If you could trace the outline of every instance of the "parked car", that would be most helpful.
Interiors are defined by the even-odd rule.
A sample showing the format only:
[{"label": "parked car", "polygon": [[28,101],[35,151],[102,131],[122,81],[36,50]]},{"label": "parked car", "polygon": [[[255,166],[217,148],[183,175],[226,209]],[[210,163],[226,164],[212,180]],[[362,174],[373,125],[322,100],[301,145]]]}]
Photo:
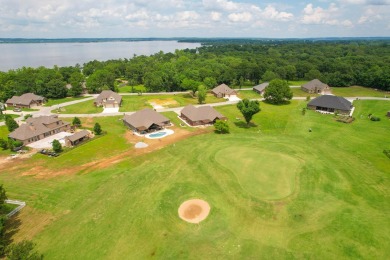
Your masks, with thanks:
[{"label": "parked car", "polygon": [[13,111],[16,112],[21,112],[22,111],[21,108],[18,108],[17,107],[13,108]]}]

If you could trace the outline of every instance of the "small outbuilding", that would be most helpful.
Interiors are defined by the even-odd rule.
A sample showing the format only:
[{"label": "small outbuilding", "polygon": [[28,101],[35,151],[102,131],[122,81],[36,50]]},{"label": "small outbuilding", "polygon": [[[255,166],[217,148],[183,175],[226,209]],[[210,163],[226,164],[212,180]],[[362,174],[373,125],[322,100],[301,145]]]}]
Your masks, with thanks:
[{"label": "small outbuilding", "polygon": [[68,146],[74,146],[90,138],[90,132],[87,130],[83,130],[78,132],[70,136],[65,137],[65,144]]},{"label": "small outbuilding", "polygon": [[217,97],[221,98],[234,96],[237,95],[237,92],[225,84],[221,84],[213,89],[212,90],[211,92]]},{"label": "small outbuilding", "polygon": [[167,126],[172,125],[169,119],[155,111],[149,108],[147,108],[136,112],[130,115],[126,115],[123,119],[124,124],[128,127],[135,132],[143,134],[146,133],[160,130]]},{"label": "small outbuilding", "polygon": [[122,96],[121,96],[117,93],[110,90],[103,90],[95,100],[94,104],[96,105],[94,106],[102,106],[105,108],[111,108],[120,107],[122,102]]},{"label": "small outbuilding", "polygon": [[315,79],[301,86],[301,89],[306,92],[308,93],[315,94],[324,94],[330,91],[330,87],[326,84],[317,79]]},{"label": "small outbuilding", "polygon": [[213,124],[215,123],[217,119],[222,120],[226,120],[227,118],[225,117],[217,111],[212,107],[210,106],[206,106],[196,107],[192,105],[188,105],[182,109],[180,117],[188,123],[189,125],[194,126],[204,125],[209,124]]},{"label": "small outbuilding", "polygon": [[336,111],[341,114],[350,114],[353,107],[352,103],[346,99],[342,97],[331,95],[324,95],[317,97],[310,101],[307,105],[308,109],[333,113]]},{"label": "small outbuilding", "polygon": [[6,105],[9,107],[22,108],[30,108],[38,106],[41,106],[46,100],[44,97],[36,95],[33,93],[26,93],[20,96],[14,96],[6,101]]},{"label": "small outbuilding", "polygon": [[263,95],[265,91],[266,87],[267,88],[269,84],[270,83],[267,82],[263,83],[253,87],[253,91],[257,92],[258,94]]}]

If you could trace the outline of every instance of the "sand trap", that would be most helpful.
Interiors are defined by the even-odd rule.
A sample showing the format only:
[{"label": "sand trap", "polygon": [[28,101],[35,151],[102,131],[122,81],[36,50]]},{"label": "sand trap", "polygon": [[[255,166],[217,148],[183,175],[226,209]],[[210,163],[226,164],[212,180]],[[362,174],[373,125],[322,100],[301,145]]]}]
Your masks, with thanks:
[{"label": "sand trap", "polygon": [[178,210],[179,217],[185,221],[191,223],[198,223],[206,219],[209,214],[210,210],[210,206],[209,205],[206,201],[198,199],[194,199],[183,202],[182,204],[181,204]]},{"label": "sand trap", "polygon": [[143,142],[139,142],[135,144],[135,148],[144,148],[148,147],[148,144],[147,144]]}]

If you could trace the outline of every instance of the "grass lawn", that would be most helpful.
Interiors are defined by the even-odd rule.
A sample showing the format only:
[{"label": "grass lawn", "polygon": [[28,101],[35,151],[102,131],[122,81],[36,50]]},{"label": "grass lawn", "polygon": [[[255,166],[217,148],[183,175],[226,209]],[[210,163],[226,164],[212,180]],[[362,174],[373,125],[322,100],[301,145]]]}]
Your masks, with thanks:
[{"label": "grass lawn", "polygon": [[390,94],[383,91],[377,90],[371,88],[367,88],[359,86],[352,86],[350,87],[333,87],[331,88],[332,94],[339,96],[350,97],[386,97],[384,96],[390,97]]},{"label": "grass lawn", "polygon": [[119,89],[118,87],[119,93],[133,93],[142,92],[146,92],[146,89],[144,85],[138,85],[136,86],[127,86],[119,87]]},{"label": "grass lawn", "polygon": [[320,95],[318,94],[310,94],[304,91],[299,88],[290,88],[293,93],[293,96],[296,97],[305,97],[309,96],[312,97],[316,97]]},{"label": "grass lawn", "polygon": [[[4,122],[5,120],[5,114],[3,114],[3,117],[0,117],[0,122]],[[9,115],[13,118],[15,118],[19,117],[19,115],[13,114],[7,114]]]},{"label": "grass lawn", "polygon": [[[99,113],[103,112],[103,108],[101,107],[96,107],[94,104],[94,100],[89,100],[87,101],[75,104],[69,106],[61,107],[61,112],[60,110],[59,114],[88,114]],[[52,110],[51,112],[53,113],[57,113],[57,110]]]},{"label": "grass lawn", "polygon": [[[119,110],[120,112],[135,111],[140,110],[144,108],[152,107],[149,102],[153,101],[156,102],[160,102],[169,101],[170,104],[164,107],[178,107],[185,106],[189,104],[198,104],[197,98],[193,98],[191,95],[186,93],[187,94],[167,95],[152,95],[130,96],[123,96],[122,101],[122,105]],[[206,103],[212,103],[223,102],[226,100],[221,98],[217,98],[211,94],[207,94]]]},{"label": "grass lawn", "polygon": [[[25,108],[21,108],[20,107],[21,111],[26,112],[37,111],[40,109]],[[8,106],[7,105],[6,110],[12,110],[15,108]]]},{"label": "grass lawn", "polygon": [[79,97],[69,97],[58,99],[49,99],[48,102],[46,102],[44,106],[48,107],[51,106],[61,104],[67,102],[83,99],[88,97],[86,96],[81,96]]},{"label": "grass lawn", "polygon": [[308,82],[310,81],[302,80],[300,81],[288,81],[288,84],[291,86],[301,86],[307,83]]},{"label": "grass lawn", "polygon": [[246,98],[249,99],[258,99],[262,98],[262,96],[256,92],[255,92],[252,90],[240,90],[238,93],[238,97],[242,99]]},{"label": "grass lawn", "polygon": [[[7,140],[8,140],[8,136],[9,132],[6,126],[0,126],[0,138]],[[3,150],[1,147],[0,150],[0,156],[7,156],[12,153],[10,150]]]},{"label": "grass lawn", "polygon": [[[390,251],[389,198],[390,173],[389,160],[383,153],[383,149],[390,149],[390,121],[384,119],[384,112],[388,110],[389,101],[356,101],[355,120],[352,124],[337,123],[332,116],[309,111],[303,117],[300,112],[307,102],[294,100],[288,105],[277,106],[261,103],[262,112],[254,116],[251,126],[247,127],[235,106],[225,106],[215,108],[229,118],[230,134],[220,135],[212,133],[191,137],[159,150],[139,156],[130,156],[123,161],[104,168],[96,168],[90,173],[67,174],[50,178],[37,178],[23,175],[23,170],[38,164],[52,170],[74,167],[131,149],[124,141],[125,129],[118,118],[83,119],[83,125],[93,125],[94,120],[101,120],[102,128],[109,131],[108,135],[73,150],[56,158],[34,157],[13,168],[1,169],[0,180],[10,197],[26,201],[28,206],[19,214],[20,226],[15,236],[19,240],[25,238],[33,239],[46,259],[144,259],[153,257],[167,259],[256,259],[260,258],[279,259],[387,259]],[[197,225],[186,223],[178,217],[177,209],[182,202],[191,198],[200,198],[210,202],[211,212],[207,219]],[[366,117],[368,113],[383,115],[380,122],[372,122]]]}]

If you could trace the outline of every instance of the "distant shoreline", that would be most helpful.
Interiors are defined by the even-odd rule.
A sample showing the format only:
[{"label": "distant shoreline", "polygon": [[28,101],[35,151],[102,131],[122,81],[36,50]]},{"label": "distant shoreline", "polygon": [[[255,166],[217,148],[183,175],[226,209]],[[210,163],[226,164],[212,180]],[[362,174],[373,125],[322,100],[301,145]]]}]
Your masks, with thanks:
[{"label": "distant shoreline", "polygon": [[190,42],[218,42],[222,41],[235,42],[239,41],[252,42],[259,42],[282,41],[314,41],[312,42],[321,41],[389,41],[390,37],[323,37],[301,38],[258,38],[244,37],[240,38],[226,37],[217,37],[213,38],[201,37],[183,37],[161,38],[147,37],[145,38],[0,38],[0,44],[25,43],[84,43],[117,42],[129,42],[152,41],[167,41]]}]

